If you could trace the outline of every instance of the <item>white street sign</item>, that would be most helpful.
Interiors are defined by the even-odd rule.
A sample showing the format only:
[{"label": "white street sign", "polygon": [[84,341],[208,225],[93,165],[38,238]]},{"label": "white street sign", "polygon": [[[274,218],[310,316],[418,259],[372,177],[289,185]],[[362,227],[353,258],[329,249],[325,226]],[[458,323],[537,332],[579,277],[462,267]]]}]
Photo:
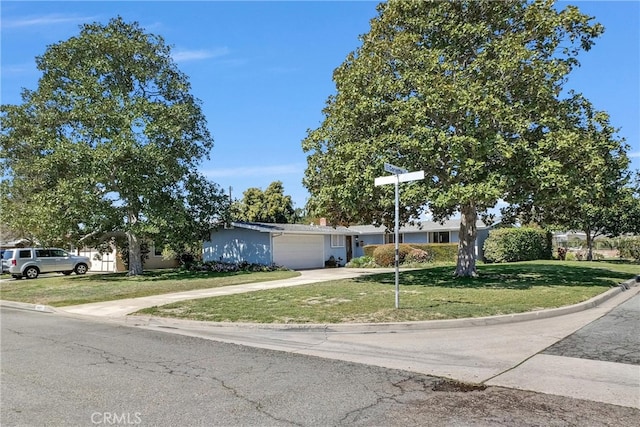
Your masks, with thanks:
[{"label": "white street sign", "polygon": [[397,182],[406,182],[419,180],[424,179],[424,171],[417,171],[413,172],[387,176],[375,178],[374,182],[375,186],[379,186],[387,184],[393,184]]},{"label": "white street sign", "polygon": [[387,184],[393,184],[397,182],[398,182],[398,175],[391,175],[389,176],[379,177],[375,178],[374,182],[375,186],[379,186]]},{"label": "white street sign", "polygon": [[420,180],[424,179],[424,171],[414,171],[416,172],[404,173],[398,176],[399,182],[406,182]]},{"label": "white street sign", "polygon": [[393,165],[388,163],[384,163],[384,168],[386,172],[392,173],[396,175],[405,174],[409,171],[408,170]]}]

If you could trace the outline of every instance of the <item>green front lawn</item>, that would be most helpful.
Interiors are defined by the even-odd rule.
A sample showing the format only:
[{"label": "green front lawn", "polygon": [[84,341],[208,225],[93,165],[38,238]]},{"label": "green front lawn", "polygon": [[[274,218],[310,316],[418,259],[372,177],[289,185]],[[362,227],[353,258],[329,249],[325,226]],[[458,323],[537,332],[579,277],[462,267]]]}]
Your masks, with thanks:
[{"label": "green front lawn", "polygon": [[59,307],[64,306],[169,293],[242,284],[284,279],[299,276],[298,272],[288,271],[219,273],[209,272],[195,273],[179,270],[153,270],[145,273],[141,276],[129,277],[126,273],[106,274],[89,274],[81,276],[45,275],[33,280],[9,280],[0,282],[0,299],[5,300],[47,305]]},{"label": "green front lawn", "polygon": [[400,309],[395,309],[395,278],[393,273],[378,274],[352,279],[180,302],[168,305],[141,310],[138,314],[224,322],[293,323],[389,322],[462,318],[517,313],[564,306],[585,301],[638,274],[640,266],[630,263],[537,261],[520,263],[478,265],[479,277],[474,279],[457,279],[452,276],[453,266],[437,266],[419,270],[403,271],[400,276]]}]

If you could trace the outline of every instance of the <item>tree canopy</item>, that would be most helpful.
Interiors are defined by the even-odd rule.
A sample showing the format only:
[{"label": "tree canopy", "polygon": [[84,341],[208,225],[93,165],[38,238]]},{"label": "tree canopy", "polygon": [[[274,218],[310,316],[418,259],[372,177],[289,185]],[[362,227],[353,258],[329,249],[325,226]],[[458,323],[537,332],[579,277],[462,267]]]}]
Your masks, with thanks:
[{"label": "tree canopy", "polygon": [[539,150],[549,160],[542,165],[543,169],[536,170],[525,179],[521,179],[519,194],[513,199],[521,202],[511,209],[505,209],[509,215],[515,212],[521,221],[532,222],[554,228],[560,228],[585,232],[588,250],[587,259],[592,260],[592,244],[595,237],[603,234],[614,235],[626,232],[626,224],[620,220],[623,201],[629,196],[629,160],[626,153],[628,148],[622,139],[616,137],[616,129],[612,127],[607,113],[595,110],[589,101],[576,94],[563,102],[566,109],[564,119],[568,122],[566,131],[559,131],[551,143],[541,143]]},{"label": "tree canopy", "polygon": [[400,202],[402,222],[417,218],[428,209],[436,222],[458,213],[461,217],[456,275],[475,276],[475,223],[502,199],[516,207],[525,206],[539,185],[551,179],[548,169],[566,161],[551,148],[568,135],[582,131],[565,118],[567,108],[561,97],[570,71],[578,65],[577,54],[589,48],[604,29],[572,5],[558,11],[551,1],[391,1],[378,5],[378,16],[371,20],[371,30],[360,38],[362,43],[333,73],[337,94],[330,96],[324,109],[324,120],[317,129],[310,130],[302,145],[309,158],[303,183],[311,194],[308,208],[313,213],[324,215],[334,223],[347,224],[365,222],[390,226],[392,222],[394,200],[391,186],[374,187],[374,178],[384,174],[383,163],[388,162],[410,170],[425,170],[425,181],[402,185]]},{"label": "tree canopy", "polygon": [[281,181],[274,181],[269,185],[265,191],[255,187],[250,188],[243,192],[243,199],[235,205],[235,215],[239,220],[253,222],[280,223],[292,223],[296,222],[296,211],[293,207],[291,196],[284,194],[284,188]]},{"label": "tree canopy", "polygon": [[187,76],[178,70],[171,56],[170,48],[160,36],[147,33],[136,23],[126,23],[119,16],[105,25],[94,23],[81,26],[79,35],[47,47],[44,54],[36,58],[37,67],[42,73],[36,90],[23,89],[21,105],[2,105],[0,119],[1,128],[2,166],[7,179],[2,184],[2,209],[9,214],[8,222],[11,228],[36,237],[41,242],[85,243],[105,232],[127,232],[129,250],[129,274],[141,274],[140,243],[145,238],[164,240],[169,235],[189,239],[205,232],[224,205],[224,196],[215,184],[208,182],[195,171],[199,162],[208,156],[213,144],[199,101],[191,93]]}]

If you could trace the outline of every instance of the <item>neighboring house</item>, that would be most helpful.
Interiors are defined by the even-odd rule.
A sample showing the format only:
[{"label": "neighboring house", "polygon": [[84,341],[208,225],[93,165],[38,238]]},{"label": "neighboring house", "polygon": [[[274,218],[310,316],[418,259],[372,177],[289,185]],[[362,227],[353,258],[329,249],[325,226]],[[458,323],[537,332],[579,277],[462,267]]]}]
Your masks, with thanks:
[{"label": "neighboring house", "polygon": [[31,247],[30,242],[28,239],[20,238],[19,239],[7,240],[0,240],[0,249],[7,249],[16,248]]},{"label": "neighboring house", "polygon": [[[95,248],[82,248],[77,251],[78,255],[86,256],[91,259],[92,265],[89,271],[94,272],[126,272],[127,269],[115,247],[111,253],[101,253]],[[179,262],[174,259],[163,259],[162,254],[163,248],[150,244],[149,247],[149,252],[144,260],[143,265],[145,270],[150,270],[168,268],[175,268],[179,266]]]},{"label": "neighboring house", "polygon": [[[62,248],[78,255],[90,257],[91,265],[90,272],[125,272],[127,269],[114,246],[112,253],[105,253],[101,254],[96,248],[84,247],[86,248],[76,249]],[[157,247],[152,244],[149,247],[150,251],[144,261],[144,269],[147,270],[178,267],[179,264],[177,260],[171,259],[167,260],[162,257],[162,247]],[[0,241],[0,250],[19,247],[29,247],[34,246],[28,239],[18,239],[10,241]]]},{"label": "neighboring house", "polygon": [[[337,260],[342,259],[341,265],[356,257],[364,256],[364,245],[394,243],[394,233],[386,231],[384,227],[366,226],[334,227],[328,226],[323,222],[319,225],[255,223],[249,222],[233,222],[230,227],[221,228],[211,233],[210,239],[203,244],[203,261],[246,262],[262,264],[277,264],[293,269],[303,269],[322,268],[331,257]],[[407,225],[399,229],[400,243],[457,243],[460,224],[460,220],[449,220],[442,224],[430,221],[424,221],[414,226]],[[477,222],[476,254],[480,260],[483,256],[482,248],[492,226],[486,226],[482,221]]]}]

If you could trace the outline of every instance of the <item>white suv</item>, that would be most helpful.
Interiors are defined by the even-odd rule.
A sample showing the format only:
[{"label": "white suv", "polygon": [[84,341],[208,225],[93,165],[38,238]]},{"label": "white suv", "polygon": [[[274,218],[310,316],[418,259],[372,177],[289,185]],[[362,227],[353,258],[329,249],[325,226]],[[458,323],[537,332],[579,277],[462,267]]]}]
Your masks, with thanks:
[{"label": "white suv", "polygon": [[91,266],[90,258],[82,256],[77,256],[70,254],[66,251],[58,248],[14,248],[5,250],[2,259],[2,273],[9,272],[16,280],[25,277],[28,279],[36,279],[40,273],[58,272],[68,275],[74,272],[77,274],[85,274]]}]

